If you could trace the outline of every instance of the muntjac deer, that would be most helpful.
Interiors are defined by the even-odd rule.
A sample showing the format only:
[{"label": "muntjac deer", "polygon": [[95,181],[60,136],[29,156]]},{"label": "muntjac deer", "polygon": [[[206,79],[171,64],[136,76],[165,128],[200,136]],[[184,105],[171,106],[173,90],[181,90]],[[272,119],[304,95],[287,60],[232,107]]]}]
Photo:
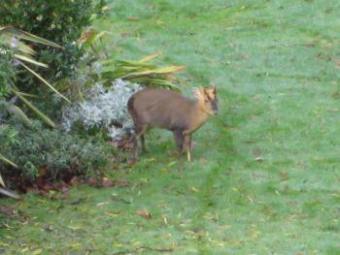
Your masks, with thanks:
[{"label": "muntjac deer", "polygon": [[173,132],[177,148],[181,153],[186,152],[188,161],[191,161],[191,135],[205,123],[211,115],[215,115],[218,111],[216,87],[198,88],[193,91],[196,99],[192,99],[184,97],[180,93],[164,89],[146,88],[132,95],[128,102],[128,110],[134,122],[136,137],[140,137],[142,147],[142,151],[145,151],[145,144],[144,133],[150,128],[160,128],[169,130]]}]

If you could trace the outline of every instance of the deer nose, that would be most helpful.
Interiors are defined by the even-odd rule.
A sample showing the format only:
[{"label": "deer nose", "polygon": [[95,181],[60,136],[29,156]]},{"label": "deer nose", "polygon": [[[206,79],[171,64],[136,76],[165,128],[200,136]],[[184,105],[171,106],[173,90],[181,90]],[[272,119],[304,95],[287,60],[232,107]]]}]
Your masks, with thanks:
[{"label": "deer nose", "polygon": [[213,110],[214,114],[217,114],[218,112],[218,106],[217,102],[214,102],[212,105]]}]

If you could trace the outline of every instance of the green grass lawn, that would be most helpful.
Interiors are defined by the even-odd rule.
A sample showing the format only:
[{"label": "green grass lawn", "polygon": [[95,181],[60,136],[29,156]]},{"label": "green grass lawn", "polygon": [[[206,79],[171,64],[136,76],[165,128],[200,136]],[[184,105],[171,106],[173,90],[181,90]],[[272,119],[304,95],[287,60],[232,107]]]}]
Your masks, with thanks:
[{"label": "green grass lawn", "polygon": [[[120,170],[112,170],[111,177],[125,184],[113,188],[97,189],[86,186],[73,187],[68,198],[54,200],[29,194],[21,201],[1,199],[0,204],[13,206],[18,212],[14,219],[0,216],[0,254],[335,254],[340,254],[340,23],[340,2],[336,0],[277,0],[273,1],[247,0],[114,0],[111,5],[112,11],[107,20],[96,25],[101,29],[113,32],[106,40],[112,51],[122,58],[137,59],[157,51],[163,52],[161,63],[185,65],[188,69],[180,76],[185,94],[190,94],[191,88],[214,83],[218,87],[220,110],[218,117],[211,120],[194,135],[195,146],[191,163],[173,157],[174,146],[171,134],[156,129],[146,138],[149,151],[132,168],[122,166]],[[145,218],[136,213],[144,209],[152,215]]]}]

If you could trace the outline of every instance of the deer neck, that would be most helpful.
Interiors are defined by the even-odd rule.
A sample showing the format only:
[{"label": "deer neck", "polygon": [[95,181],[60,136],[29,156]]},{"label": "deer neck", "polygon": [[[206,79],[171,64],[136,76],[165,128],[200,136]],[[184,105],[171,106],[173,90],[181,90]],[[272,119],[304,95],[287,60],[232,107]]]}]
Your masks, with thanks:
[{"label": "deer neck", "polygon": [[196,130],[202,126],[207,120],[210,114],[208,113],[199,101],[196,101],[194,106],[194,110],[192,111],[191,122],[191,128],[192,132]]}]

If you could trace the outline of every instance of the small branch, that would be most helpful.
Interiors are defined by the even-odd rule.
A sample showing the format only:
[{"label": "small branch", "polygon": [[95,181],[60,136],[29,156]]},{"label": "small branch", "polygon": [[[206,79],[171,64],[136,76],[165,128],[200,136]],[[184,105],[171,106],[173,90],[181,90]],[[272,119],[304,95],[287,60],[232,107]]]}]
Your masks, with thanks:
[{"label": "small branch", "polygon": [[140,246],[142,247],[137,247],[136,249],[130,250],[126,250],[113,253],[110,255],[119,255],[135,253],[139,251],[140,250],[147,250],[157,252],[163,253],[168,252],[172,252],[175,250],[172,248],[155,248],[144,246]]},{"label": "small branch", "polygon": [[115,201],[121,202],[127,204],[131,204],[131,202],[125,199],[116,197],[117,196],[113,196],[111,199]]},{"label": "small branch", "polygon": [[155,248],[144,246],[142,246],[137,249],[142,249],[147,250],[161,252],[172,252],[175,250],[172,248]]}]

